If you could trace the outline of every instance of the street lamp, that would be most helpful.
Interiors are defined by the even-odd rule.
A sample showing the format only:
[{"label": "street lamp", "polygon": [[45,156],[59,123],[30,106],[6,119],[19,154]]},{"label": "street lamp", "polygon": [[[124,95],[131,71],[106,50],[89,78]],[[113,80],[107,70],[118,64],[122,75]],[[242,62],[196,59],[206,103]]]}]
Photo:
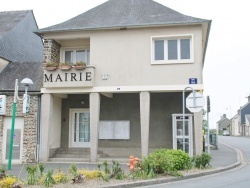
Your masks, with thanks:
[{"label": "street lamp", "polygon": [[19,98],[18,95],[18,79],[16,79],[15,84],[14,96],[12,112],[12,121],[10,137],[9,153],[8,162],[8,170],[11,170],[12,154],[13,145],[14,129],[15,125],[16,109],[16,103],[17,99],[19,100],[23,100],[27,97],[28,87],[33,84],[33,82],[32,80],[28,78],[24,78],[21,82],[25,87],[25,94],[23,98]]}]

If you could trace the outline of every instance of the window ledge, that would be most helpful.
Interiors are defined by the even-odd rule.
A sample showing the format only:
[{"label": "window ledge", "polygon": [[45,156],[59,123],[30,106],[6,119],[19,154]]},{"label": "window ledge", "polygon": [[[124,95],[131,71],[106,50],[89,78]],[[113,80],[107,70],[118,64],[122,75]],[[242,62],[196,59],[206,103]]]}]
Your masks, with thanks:
[{"label": "window ledge", "polygon": [[171,64],[192,64],[195,62],[192,60],[188,60],[186,61],[158,61],[160,62],[155,61],[151,62],[152,65],[156,65]]}]

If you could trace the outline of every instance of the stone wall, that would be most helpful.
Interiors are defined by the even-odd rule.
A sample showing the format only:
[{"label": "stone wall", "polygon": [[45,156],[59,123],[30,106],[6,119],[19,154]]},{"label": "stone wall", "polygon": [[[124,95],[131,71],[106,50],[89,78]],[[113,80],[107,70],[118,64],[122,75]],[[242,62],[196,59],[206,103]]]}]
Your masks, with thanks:
[{"label": "stone wall", "polygon": [[45,62],[43,63],[52,62],[58,62],[59,64],[60,60],[60,49],[61,45],[55,41],[51,39],[44,39],[44,58]]},{"label": "stone wall", "polygon": [[[38,96],[36,95],[31,95],[30,100],[30,112],[27,114],[23,114],[22,111],[23,106],[22,101],[17,101],[16,116],[17,117],[23,117],[24,119],[23,143],[22,159],[22,163],[27,163],[36,162],[36,155],[37,135],[37,125],[38,105]],[[3,122],[5,117],[12,117],[13,96],[7,96],[6,112],[6,116],[0,116],[0,161],[2,161],[2,157],[3,129]],[[23,96],[18,96],[21,97]]]}]

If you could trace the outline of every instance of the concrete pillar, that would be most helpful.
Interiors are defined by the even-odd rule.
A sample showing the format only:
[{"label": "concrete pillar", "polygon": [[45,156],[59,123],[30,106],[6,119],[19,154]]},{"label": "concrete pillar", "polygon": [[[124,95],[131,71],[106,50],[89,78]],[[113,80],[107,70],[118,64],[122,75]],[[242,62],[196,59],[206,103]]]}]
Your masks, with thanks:
[{"label": "concrete pillar", "polygon": [[51,94],[43,94],[41,98],[41,117],[40,136],[40,153],[39,155],[40,161],[48,161],[49,157],[49,147],[50,127],[54,125],[52,125],[53,121],[52,117],[53,107],[53,98]]},{"label": "concrete pillar", "polygon": [[100,113],[100,94],[98,93],[91,93],[90,96],[90,142],[91,146],[90,150],[91,156],[91,162],[97,162],[98,158],[97,154],[98,148],[98,129]]},{"label": "concrete pillar", "polygon": [[141,92],[140,95],[140,112],[141,130],[141,143],[142,153],[142,157],[144,157],[148,155],[149,135],[149,131],[150,113],[150,93],[148,92]]},{"label": "concrete pillar", "polygon": [[203,143],[202,136],[203,138],[202,133],[202,122],[203,120],[202,111],[194,113],[194,155],[198,155],[202,154]]}]

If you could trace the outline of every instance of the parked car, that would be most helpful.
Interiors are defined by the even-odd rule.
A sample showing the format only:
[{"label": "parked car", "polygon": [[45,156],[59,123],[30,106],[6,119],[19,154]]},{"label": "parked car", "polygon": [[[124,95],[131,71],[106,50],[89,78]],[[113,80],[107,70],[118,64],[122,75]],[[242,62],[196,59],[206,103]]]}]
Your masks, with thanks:
[{"label": "parked car", "polygon": [[223,132],[223,136],[230,136],[229,131],[225,130]]}]

